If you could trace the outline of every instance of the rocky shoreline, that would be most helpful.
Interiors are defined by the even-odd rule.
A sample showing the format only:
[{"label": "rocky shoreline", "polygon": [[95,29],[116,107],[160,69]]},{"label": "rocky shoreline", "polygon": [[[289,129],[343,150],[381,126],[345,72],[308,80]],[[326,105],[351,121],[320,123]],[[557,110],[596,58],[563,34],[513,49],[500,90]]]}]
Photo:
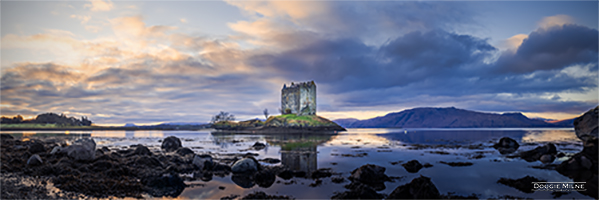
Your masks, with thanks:
[{"label": "rocky shoreline", "polygon": [[[329,194],[329,198],[338,199],[395,199],[416,198],[439,199],[462,198],[460,199],[480,198],[477,194],[459,195],[449,192],[442,195],[435,185],[435,176],[416,176],[404,184],[388,184],[400,180],[404,180],[406,176],[396,177],[387,175],[385,167],[367,163],[351,171],[347,177],[331,168],[322,168],[311,171],[293,170],[283,165],[272,165],[260,163],[278,163],[282,160],[268,158],[256,160],[257,153],[236,153],[225,156],[209,153],[196,154],[194,150],[183,146],[179,138],[171,136],[162,139],[159,146],[149,148],[145,145],[137,144],[124,147],[96,147],[96,141],[90,138],[71,140],[55,137],[49,137],[44,139],[28,138],[15,138],[11,135],[1,134],[1,159],[2,185],[0,199],[11,199],[39,198],[43,199],[102,198],[115,198],[132,197],[136,198],[177,197],[187,188],[192,187],[194,181],[209,181],[216,177],[229,177],[234,184],[242,188],[252,188],[257,185],[261,188],[268,188],[276,184],[286,185],[291,184],[299,178],[312,181],[308,187],[317,187],[330,179],[333,184],[344,184],[345,190]],[[587,190],[580,193],[597,199],[597,132],[584,133],[577,128],[576,133],[583,141],[583,150],[575,155],[569,154],[569,159],[559,164],[550,164],[557,158],[562,157],[555,144],[547,143],[541,145],[524,143],[520,144],[511,138],[500,138],[493,146],[467,145],[458,148],[475,149],[489,149],[500,154],[507,159],[521,159],[527,162],[538,162],[545,163],[538,169],[547,170],[554,170],[576,182],[584,182]],[[474,162],[461,162],[454,160],[437,160],[430,163],[415,160],[391,162],[391,164],[405,168],[406,172],[412,174],[431,167],[450,167],[454,169],[465,169],[478,165]],[[495,181],[499,184],[514,188],[525,193],[530,193],[532,182],[546,181],[540,178],[522,175],[518,177],[498,177]],[[278,194],[255,191],[242,197],[236,194],[222,195],[221,199],[293,199],[287,194]],[[441,156],[454,154],[447,152],[451,145],[440,148],[418,144],[414,144],[405,149],[434,149],[421,153],[437,154]],[[485,153],[482,151],[464,156],[470,159],[480,159]],[[267,148],[266,144],[257,142],[249,148],[256,150]],[[518,151],[520,146],[533,146],[530,150]],[[578,122],[578,127],[594,125]],[[317,144],[308,144],[297,148],[308,148]],[[558,197],[566,193],[555,192],[551,194]],[[388,185],[396,188],[392,190],[385,190]],[[496,198],[515,198],[511,196],[502,196]],[[356,146],[356,151],[360,150],[360,146]]]}]

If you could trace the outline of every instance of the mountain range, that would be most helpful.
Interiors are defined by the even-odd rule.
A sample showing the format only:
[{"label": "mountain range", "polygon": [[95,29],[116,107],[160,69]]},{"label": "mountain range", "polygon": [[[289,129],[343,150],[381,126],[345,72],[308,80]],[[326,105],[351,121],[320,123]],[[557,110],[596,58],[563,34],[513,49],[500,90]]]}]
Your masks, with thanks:
[{"label": "mountain range", "polygon": [[572,123],[573,119],[557,121],[546,121],[539,119],[531,119],[518,112],[514,113],[509,113],[499,114],[478,112],[451,107],[447,108],[432,108],[427,107],[423,108],[416,108],[387,114],[387,115],[364,120],[360,120],[352,118],[332,120],[345,128],[519,128],[542,127],[573,127]]}]

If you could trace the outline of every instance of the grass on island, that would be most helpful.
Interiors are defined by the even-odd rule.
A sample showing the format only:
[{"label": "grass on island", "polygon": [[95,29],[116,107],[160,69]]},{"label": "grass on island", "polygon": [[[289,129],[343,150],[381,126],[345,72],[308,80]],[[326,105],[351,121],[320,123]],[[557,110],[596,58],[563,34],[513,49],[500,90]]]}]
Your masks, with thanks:
[{"label": "grass on island", "polygon": [[334,125],[334,123],[330,121],[320,117],[316,115],[304,115],[288,114],[284,114],[282,115],[269,117],[269,118],[266,122],[267,125],[270,121],[277,120],[284,121],[288,124],[300,124],[308,126],[321,126]]}]

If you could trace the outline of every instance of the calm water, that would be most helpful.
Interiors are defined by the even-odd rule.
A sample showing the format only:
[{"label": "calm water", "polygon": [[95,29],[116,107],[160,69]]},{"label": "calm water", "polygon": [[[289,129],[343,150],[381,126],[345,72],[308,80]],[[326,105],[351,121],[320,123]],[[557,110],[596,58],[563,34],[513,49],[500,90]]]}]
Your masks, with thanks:
[{"label": "calm water", "polygon": [[[277,135],[212,133],[208,130],[202,131],[75,131],[50,132],[46,131],[18,132],[2,131],[20,137],[33,137],[60,136],[76,138],[83,137],[93,137],[99,147],[126,148],[133,144],[143,144],[158,152],[163,137],[176,136],[181,139],[184,147],[189,147],[197,153],[210,153],[216,158],[222,158],[235,154],[250,152],[260,154],[256,159],[275,158],[282,160],[282,164],[296,170],[311,171],[321,168],[332,168],[339,176],[348,177],[353,169],[365,164],[375,164],[385,167],[387,176],[404,177],[393,182],[386,182],[386,189],[378,192],[388,194],[398,186],[402,185],[421,175],[430,177],[442,195],[451,192],[461,195],[477,194],[481,198],[488,198],[506,195],[535,198],[550,199],[554,197],[550,193],[541,191],[529,194],[521,192],[513,188],[496,183],[502,177],[517,179],[529,175],[552,182],[572,181],[553,170],[534,169],[530,167],[542,165],[541,161],[529,162],[519,159],[510,159],[503,156],[490,146],[500,138],[506,136],[513,138],[521,144],[519,151],[529,150],[548,142],[556,144],[558,151],[563,152],[570,156],[582,149],[580,141],[576,138],[573,129],[381,129],[351,129],[335,135],[309,134]],[[331,178],[324,178],[322,184],[316,187],[308,186],[315,180],[299,178],[285,180],[277,177],[277,182],[268,188],[262,188],[256,185],[249,188],[240,187],[231,180],[231,176],[221,177],[214,176],[210,181],[188,181],[187,183],[194,186],[186,189],[178,198],[203,199],[216,199],[233,194],[242,196],[255,191],[263,191],[269,194],[285,194],[300,199],[328,199],[336,192],[347,191],[344,187],[348,182],[338,184],[331,182]],[[406,162],[414,159],[434,165],[430,168],[424,168],[416,173],[409,173],[399,164],[391,163],[401,161]],[[457,162],[473,162],[473,166],[461,167],[451,167],[438,161]],[[257,151],[248,149],[256,142],[267,143],[267,148]],[[581,198],[591,198],[574,192],[559,197],[564,199]],[[563,162],[567,157],[555,159],[554,164]],[[478,159],[471,158],[480,154],[485,157]],[[218,186],[224,186],[225,190],[220,190]],[[442,150],[444,154],[433,153]]]}]

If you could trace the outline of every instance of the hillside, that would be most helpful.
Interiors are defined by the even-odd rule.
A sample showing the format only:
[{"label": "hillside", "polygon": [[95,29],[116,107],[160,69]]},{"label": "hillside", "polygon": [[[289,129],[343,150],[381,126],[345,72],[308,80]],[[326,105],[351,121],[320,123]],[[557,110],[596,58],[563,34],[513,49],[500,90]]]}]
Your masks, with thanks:
[{"label": "hillside", "polygon": [[505,128],[536,127],[570,127],[562,124],[553,124],[537,119],[530,119],[520,113],[506,113],[502,114],[486,113],[472,111],[451,107],[449,108],[416,108],[394,113],[390,113],[384,116],[365,120],[356,120],[340,119],[337,123],[342,124],[347,128]]}]

